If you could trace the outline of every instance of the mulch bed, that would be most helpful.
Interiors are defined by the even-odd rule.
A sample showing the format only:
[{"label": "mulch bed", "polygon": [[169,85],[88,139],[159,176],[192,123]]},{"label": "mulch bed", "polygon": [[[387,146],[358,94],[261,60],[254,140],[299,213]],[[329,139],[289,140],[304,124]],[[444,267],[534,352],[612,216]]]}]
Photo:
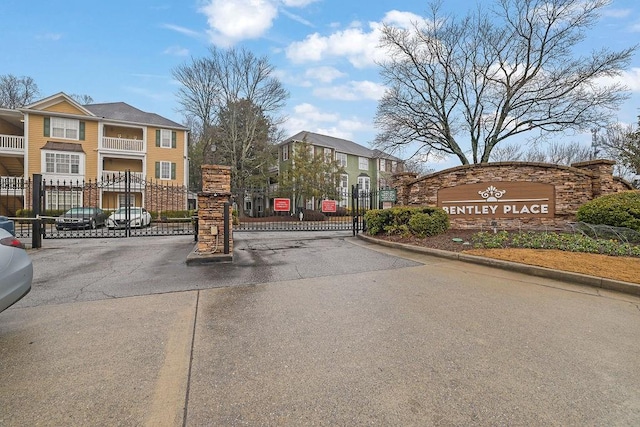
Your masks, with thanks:
[{"label": "mulch bed", "polygon": [[[455,252],[460,252],[464,250],[468,250],[473,248],[471,239],[474,234],[481,230],[471,229],[463,229],[451,230],[451,229],[439,235],[431,237],[422,238],[418,238],[414,236],[387,235],[382,233],[372,237],[387,241],[431,248]],[[457,242],[452,239],[462,239],[462,242]],[[464,244],[464,242],[469,242],[469,244]]]}]

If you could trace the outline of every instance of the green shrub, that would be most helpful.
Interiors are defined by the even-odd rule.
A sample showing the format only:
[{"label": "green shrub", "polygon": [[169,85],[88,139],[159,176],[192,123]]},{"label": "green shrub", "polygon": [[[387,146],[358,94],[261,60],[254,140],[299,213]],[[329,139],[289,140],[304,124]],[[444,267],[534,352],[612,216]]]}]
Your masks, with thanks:
[{"label": "green shrub", "polygon": [[640,191],[626,191],[602,196],[584,204],[578,209],[577,216],[577,220],[592,224],[602,224],[617,227],[626,227],[640,232]]},{"label": "green shrub", "polygon": [[474,247],[491,249],[496,248],[554,249],[565,251],[602,254],[614,256],[623,256],[640,257],[640,246],[609,239],[599,239],[580,234],[545,232],[530,232],[510,233],[506,231],[501,231],[497,233],[485,232],[475,233],[472,239]]},{"label": "green shrub", "polygon": [[449,221],[448,216],[442,209],[435,207],[396,207],[396,208],[377,210],[370,210],[366,212],[364,218],[367,226],[367,230],[370,235],[376,235],[384,232],[388,234],[410,235],[412,234],[422,238],[439,234],[445,231],[449,228]]}]

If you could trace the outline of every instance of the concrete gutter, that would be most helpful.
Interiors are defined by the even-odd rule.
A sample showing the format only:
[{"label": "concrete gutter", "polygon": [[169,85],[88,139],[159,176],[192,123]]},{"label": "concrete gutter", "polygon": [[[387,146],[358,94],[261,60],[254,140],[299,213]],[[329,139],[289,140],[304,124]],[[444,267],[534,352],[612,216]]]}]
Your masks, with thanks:
[{"label": "concrete gutter", "polygon": [[565,281],[598,288],[616,291],[636,296],[640,296],[640,284],[637,284],[605,278],[558,270],[542,267],[495,259],[455,252],[416,246],[400,243],[387,241],[360,234],[356,236],[362,240],[383,246],[401,249],[418,253],[493,267],[540,277]]}]

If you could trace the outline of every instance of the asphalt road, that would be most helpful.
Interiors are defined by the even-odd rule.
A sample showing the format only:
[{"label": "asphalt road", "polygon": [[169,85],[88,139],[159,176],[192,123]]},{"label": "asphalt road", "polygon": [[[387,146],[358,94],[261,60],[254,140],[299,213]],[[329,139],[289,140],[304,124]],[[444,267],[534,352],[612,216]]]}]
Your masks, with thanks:
[{"label": "asphalt road", "polygon": [[45,241],[45,248],[31,252],[35,270],[33,290],[23,301],[0,315],[0,425],[184,425],[193,426],[252,425],[640,425],[640,298],[486,267],[375,246],[350,237],[350,233],[237,233],[234,263],[187,266],[184,261],[194,245],[188,236],[149,238]]}]

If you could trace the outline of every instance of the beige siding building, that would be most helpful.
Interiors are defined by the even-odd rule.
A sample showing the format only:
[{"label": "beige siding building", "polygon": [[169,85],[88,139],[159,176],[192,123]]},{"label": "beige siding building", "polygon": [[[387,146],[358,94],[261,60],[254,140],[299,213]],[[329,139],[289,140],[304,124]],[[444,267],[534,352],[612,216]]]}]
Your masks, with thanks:
[{"label": "beige siding building", "polygon": [[[188,129],[177,123],[153,113],[147,113],[122,102],[82,105],[62,92],[16,110],[0,109],[0,178],[4,184],[19,178],[29,179],[35,174],[41,174],[47,184],[45,191],[54,186],[72,187],[85,182],[103,183],[130,170],[132,179],[131,196],[134,200],[126,201],[116,188],[97,184],[98,190],[90,201],[82,199],[88,197],[82,192],[69,198],[68,192],[64,192],[64,201],[53,196],[45,198],[48,209],[64,209],[75,206],[95,205],[116,208],[126,203],[144,206],[147,199],[144,183],[153,182],[161,185],[186,189],[188,185]],[[8,202],[3,210],[0,198],[0,214],[11,215],[16,213],[7,211]],[[23,205],[29,205],[28,195],[24,194]]]}]

